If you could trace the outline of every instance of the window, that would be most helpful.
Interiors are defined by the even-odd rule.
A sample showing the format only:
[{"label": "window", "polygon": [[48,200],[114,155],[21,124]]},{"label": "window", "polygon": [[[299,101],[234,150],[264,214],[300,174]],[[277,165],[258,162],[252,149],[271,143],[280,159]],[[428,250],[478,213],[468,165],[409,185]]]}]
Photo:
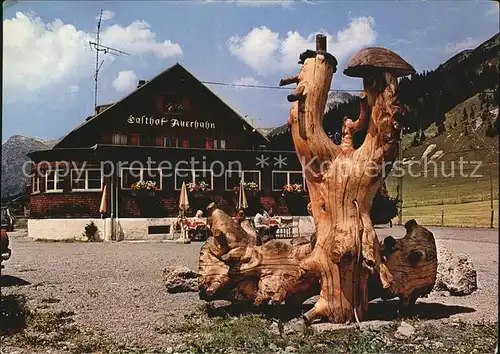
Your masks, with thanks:
[{"label": "window", "polygon": [[131,137],[131,145],[140,145],[140,135],[138,134],[132,134]]},{"label": "window", "polygon": [[215,148],[214,144],[214,140],[211,138],[206,138],[205,145],[205,149],[208,150],[213,150]]},{"label": "window", "polygon": [[112,144],[117,145],[127,145],[127,135],[123,134],[113,134],[112,137]]},{"label": "window", "polygon": [[32,177],[32,193],[39,193],[40,191],[40,180],[41,178],[39,174],[38,173],[34,173],[36,174]]},{"label": "window", "polygon": [[64,175],[64,171],[55,169],[57,170],[54,170],[46,171],[45,177],[46,179],[46,189],[45,187],[46,192],[62,192],[63,190]]},{"label": "window", "polygon": [[141,180],[141,175],[142,171],[141,168],[122,168],[121,173],[121,189],[130,189],[132,185],[140,180]]},{"label": "window", "polygon": [[71,170],[71,189],[74,191],[100,191],[102,188],[102,174],[101,169],[97,169]]},{"label": "window", "polygon": [[182,143],[182,147],[184,148],[188,148],[190,147],[190,143],[189,140],[183,140]]},{"label": "window", "polygon": [[152,181],[156,182],[156,186],[162,190],[162,182],[160,172],[158,169],[154,169],[130,168],[122,168],[121,173],[121,189],[131,189],[132,184],[136,183],[141,180],[146,181]]},{"label": "window", "polygon": [[168,93],[163,96],[163,102],[162,106],[163,114],[181,114],[184,110],[182,99],[181,95],[173,93]]},{"label": "window", "polygon": [[169,147],[173,147],[175,148],[180,147],[180,142],[178,138],[176,137],[164,137],[164,145],[162,146]]},{"label": "window", "polygon": [[198,170],[180,169],[175,170],[175,190],[180,190],[183,182],[188,183],[198,183],[204,181],[208,183],[210,189],[213,189],[213,171],[209,170]]},{"label": "window", "polygon": [[226,191],[234,190],[232,189],[236,186],[239,186],[241,179],[243,179],[243,182],[254,182],[258,184],[260,191],[261,187],[261,172],[257,170],[225,170],[225,187]]},{"label": "window", "polygon": [[273,191],[281,191],[283,186],[287,184],[291,184],[298,183],[302,184],[305,190],[305,183],[304,176],[302,171],[272,171],[272,187]]},{"label": "window", "polygon": [[218,140],[214,139],[213,142],[213,149],[225,149],[225,140]]}]

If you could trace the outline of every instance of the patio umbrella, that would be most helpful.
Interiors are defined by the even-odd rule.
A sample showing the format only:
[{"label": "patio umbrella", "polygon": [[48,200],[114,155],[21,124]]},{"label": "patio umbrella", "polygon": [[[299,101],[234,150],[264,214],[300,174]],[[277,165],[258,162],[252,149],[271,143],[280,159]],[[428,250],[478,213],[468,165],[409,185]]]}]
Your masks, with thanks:
[{"label": "patio umbrella", "polygon": [[185,216],[185,212],[187,211],[189,207],[189,203],[188,199],[187,190],[185,182],[183,182],[181,189],[179,203],[179,208],[182,214],[182,218],[183,217]]},{"label": "patio umbrella", "polygon": [[102,192],[102,196],[100,206],[99,211],[103,219],[103,227],[104,237],[106,237],[106,224],[104,218],[104,214],[106,214],[107,210],[107,185],[105,184]]},{"label": "patio umbrella", "polygon": [[243,181],[241,181],[240,184],[239,195],[237,207],[238,211],[240,209],[246,209],[248,208],[248,204],[244,188]]},{"label": "patio umbrella", "polygon": [[102,196],[99,210],[100,214],[105,214],[107,211],[107,185],[105,184],[102,192]]}]

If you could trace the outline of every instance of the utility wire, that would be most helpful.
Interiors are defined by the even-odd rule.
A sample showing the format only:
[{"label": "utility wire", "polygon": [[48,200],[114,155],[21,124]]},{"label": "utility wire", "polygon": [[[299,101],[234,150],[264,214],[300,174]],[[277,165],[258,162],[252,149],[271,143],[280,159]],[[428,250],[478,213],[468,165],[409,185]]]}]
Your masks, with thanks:
[{"label": "utility wire", "polygon": [[[273,86],[263,85],[241,84],[224,83],[220,82],[206,81],[200,81],[204,84],[211,85],[215,85],[231,87],[239,87],[254,88],[269,89],[290,90],[294,90],[294,88],[292,87],[287,87]],[[336,90],[332,89],[328,91],[331,92],[362,92],[362,90],[347,89],[343,90],[337,89]]]}]

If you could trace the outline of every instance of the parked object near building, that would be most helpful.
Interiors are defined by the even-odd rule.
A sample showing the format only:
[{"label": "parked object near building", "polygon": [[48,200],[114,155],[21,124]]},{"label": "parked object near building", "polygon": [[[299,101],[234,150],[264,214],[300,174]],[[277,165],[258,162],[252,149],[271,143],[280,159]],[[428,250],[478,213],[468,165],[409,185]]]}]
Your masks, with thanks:
[{"label": "parked object near building", "polygon": [[14,230],[14,226],[15,218],[12,214],[12,213],[9,207],[2,206],[1,209],[1,229],[4,229],[8,231],[12,231]]},{"label": "parked object near building", "polygon": [[9,247],[9,240],[8,235],[6,230],[2,229],[1,230],[0,245],[1,259],[0,263],[2,268],[5,266],[2,263],[10,258],[11,254],[11,250]]}]

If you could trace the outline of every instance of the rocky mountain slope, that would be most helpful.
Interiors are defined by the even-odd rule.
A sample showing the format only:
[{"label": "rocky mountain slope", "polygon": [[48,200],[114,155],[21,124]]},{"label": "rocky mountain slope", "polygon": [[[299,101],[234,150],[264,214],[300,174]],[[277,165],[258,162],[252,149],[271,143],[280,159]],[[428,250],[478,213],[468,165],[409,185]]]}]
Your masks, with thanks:
[{"label": "rocky mountain slope", "polygon": [[23,166],[30,159],[25,155],[31,152],[39,150],[44,150],[52,148],[57,141],[55,140],[46,140],[18,135],[14,135],[2,144],[1,189],[1,195],[2,201],[18,195],[24,192],[29,179],[23,176]]}]

